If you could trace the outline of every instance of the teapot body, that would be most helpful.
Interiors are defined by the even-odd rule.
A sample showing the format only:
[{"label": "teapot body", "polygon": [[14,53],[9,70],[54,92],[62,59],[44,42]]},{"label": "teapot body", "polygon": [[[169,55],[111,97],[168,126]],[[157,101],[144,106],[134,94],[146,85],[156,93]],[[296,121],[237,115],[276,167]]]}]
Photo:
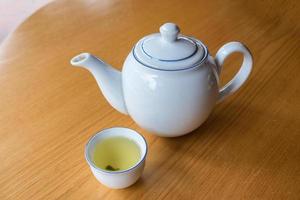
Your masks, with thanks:
[{"label": "teapot body", "polygon": [[215,62],[209,55],[197,66],[182,70],[173,70],[171,71],[155,69],[145,65],[139,62],[134,58],[134,54],[131,52],[125,61],[122,72],[122,80],[124,99],[128,113],[139,126],[157,135],[165,137],[174,137],[186,134],[196,129],[207,119],[217,100],[219,92],[217,68]]}]

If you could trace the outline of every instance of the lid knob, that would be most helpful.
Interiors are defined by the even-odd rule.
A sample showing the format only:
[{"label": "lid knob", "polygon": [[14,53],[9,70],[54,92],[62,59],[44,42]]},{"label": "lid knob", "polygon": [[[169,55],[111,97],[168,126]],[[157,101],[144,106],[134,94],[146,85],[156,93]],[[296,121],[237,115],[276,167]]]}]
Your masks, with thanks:
[{"label": "lid knob", "polygon": [[179,33],[180,31],[179,27],[176,24],[172,23],[167,23],[163,24],[160,28],[160,32],[163,39],[164,40],[170,42],[176,41]]}]

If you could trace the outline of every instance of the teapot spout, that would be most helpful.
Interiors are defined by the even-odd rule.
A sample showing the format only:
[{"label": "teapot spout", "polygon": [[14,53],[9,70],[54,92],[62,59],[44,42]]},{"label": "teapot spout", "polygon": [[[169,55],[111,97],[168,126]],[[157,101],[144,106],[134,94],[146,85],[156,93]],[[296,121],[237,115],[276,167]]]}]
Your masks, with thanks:
[{"label": "teapot spout", "polygon": [[103,94],[106,99],[111,105],[113,107],[120,112],[124,114],[128,114],[128,112],[124,100],[122,85],[122,79],[121,72],[115,69],[98,58],[94,56],[89,53],[81,53],[71,59],[70,63],[74,66],[79,66],[84,68],[91,72]]}]

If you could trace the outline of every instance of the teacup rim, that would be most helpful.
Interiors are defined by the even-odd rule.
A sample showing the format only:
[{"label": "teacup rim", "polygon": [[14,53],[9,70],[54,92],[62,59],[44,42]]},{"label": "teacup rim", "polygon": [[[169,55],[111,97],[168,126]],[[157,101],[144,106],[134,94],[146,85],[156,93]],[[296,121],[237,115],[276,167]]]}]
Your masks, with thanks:
[{"label": "teacup rim", "polygon": [[[133,170],[140,166],[145,160],[148,153],[148,144],[144,136],[138,132],[130,128],[118,126],[114,126],[116,127],[113,127],[102,129],[98,131],[90,137],[88,141],[85,146],[85,158],[88,164],[95,169],[100,172],[106,174],[120,174],[128,172]],[[143,140],[145,144],[145,152],[137,163],[131,167],[125,170],[111,171],[105,170],[96,166],[92,160],[91,161],[88,155],[88,151],[90,144],[93,140],[93,139],[97,137],[97,135],[101,134],[101,133],[110,129],[114,129],[117,128],[126,129],[132,131],[136,134],[140,136]]]}]

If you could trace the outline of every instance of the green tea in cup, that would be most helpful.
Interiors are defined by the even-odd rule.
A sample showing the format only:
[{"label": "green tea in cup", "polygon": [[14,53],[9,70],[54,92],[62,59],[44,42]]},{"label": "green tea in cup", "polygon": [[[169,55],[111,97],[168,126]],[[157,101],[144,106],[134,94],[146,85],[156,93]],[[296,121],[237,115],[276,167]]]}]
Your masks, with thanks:
[{"label": "green tea in cup", "polygon": [[119,189],[128,187],[136,182],[142,174],[144,169],[147,152],[147,143],[144,137],[132,129],[120,127],[114,127],[102,130],[101,130],[90,138],[85,147],[85,158],[95,178],[101,183],[110,188]]},{"label": "green tea in cup", "polygon": [[137,163],[138,163],[141,158],[141,152],[138,144],[132,140],[128,138],[120,136],[114,137],[109,137],[102,140],[98,143],[95,146],[93,160],[96,166],[102,169],[110,171],[119,171],[126,170],[132,167]]}]

